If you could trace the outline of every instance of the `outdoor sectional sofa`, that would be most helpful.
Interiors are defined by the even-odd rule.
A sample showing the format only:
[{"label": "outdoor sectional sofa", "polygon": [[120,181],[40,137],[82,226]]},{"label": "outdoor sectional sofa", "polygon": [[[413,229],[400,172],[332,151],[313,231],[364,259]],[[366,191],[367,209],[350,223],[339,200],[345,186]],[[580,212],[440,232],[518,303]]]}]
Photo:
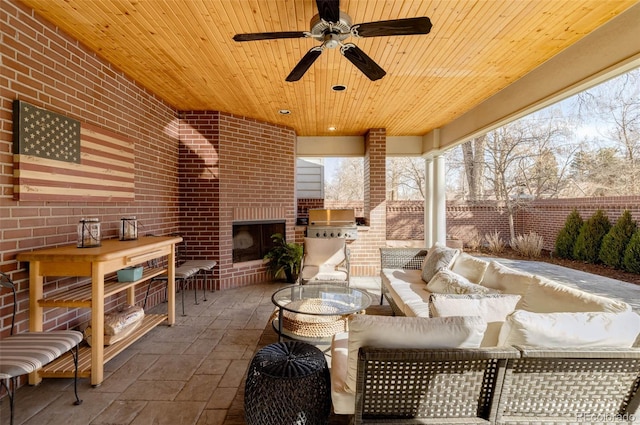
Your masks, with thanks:
[{"label": "outdoor sectional sofa", "polygon": [[640,332],[640,318],[627,303],[583,292],[534,275],[516,271],[494,262],[487,262],[446,247],[434,246],[430,250],[407,248],[381,248],[381,276],[382,292],[397,316],[353,315],[349,321],[349,331],[335,335],[331,349],[332,400],[335,413],[353,415],[354,423],[484,423],[507,424],[640,423],[640,349],[635,342]]}]

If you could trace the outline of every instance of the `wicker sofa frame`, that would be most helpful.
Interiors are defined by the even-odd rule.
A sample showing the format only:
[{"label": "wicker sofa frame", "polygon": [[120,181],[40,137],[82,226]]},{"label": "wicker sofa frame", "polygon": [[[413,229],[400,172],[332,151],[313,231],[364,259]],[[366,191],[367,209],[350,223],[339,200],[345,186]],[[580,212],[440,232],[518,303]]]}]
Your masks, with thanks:
[{"label": "wicker sofa frame", "polygon": [[[504,347],[469,350],[421,350],[361,348],[358,366],[355,423],[487,423],[504,425],[640,423],[640,346],[629,348],[583,348],[549,349],[534,347]],[[461,378],[446,372],[428,373],[412,380],[414,369],[426,367],[421,365],[442,362],[448,367],[461,368],[462,375],[473,375],[456,363],[477,362],[483,355],[493,359],[486,366],[486,379],[482,382],[483,392],[479,392],[479,402],[456,391],[469,385],[453,380]],[[381,269],[419,270],[427,253],[425,248],[381,248]],[[386,298],[396,315],[404,315],[388,292],[386,286],[381,283],[381,305]],[[446,394],[458,402],[448,403],[447,398],[434,402],[430,401],[442,379]],[[448,410],[444,411],[438,407],[446,405]],[[471,414],[476,409],[477,415]]]},{"label": "wicker sofa frame", "polygon": [[[420,270],[428,251],[423,248],[380,248],[381,264],[381,269],[393,269]],[[391,307],[395,315],[404,316],[402,309],[398,306],[390,295],[388,289],[381,279],[381,292],[380,305],[382,305],[385,298]]]},{"label": "wicker sofa frame", "polygon": [[359,351],[354,424],[501,424],[508,425],[633,423],[640,420],[640,349],[558,350],[541,350],[533,348],[509,347],[466,349],[396,349],[363,346]]}]

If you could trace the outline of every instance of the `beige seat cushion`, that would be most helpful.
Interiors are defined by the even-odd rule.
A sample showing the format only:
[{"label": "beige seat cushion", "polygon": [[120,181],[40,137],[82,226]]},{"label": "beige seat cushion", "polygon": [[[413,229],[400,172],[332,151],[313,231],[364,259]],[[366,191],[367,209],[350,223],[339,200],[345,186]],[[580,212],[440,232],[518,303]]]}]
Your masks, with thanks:
[{"label": "beige seat cushion", "polygon": [[481,317],[451,317],[429,318],[384,316],[352,315],[349,320],[347,375],[345,381],[345,387],[354,393],[356,389],[357,361],[359,348],[363,346],[375,346],[385,348],[478,348],[483,338],[486,328],[486,323]]},{"label": "beige seat cushion", "polygon": [[[480,284],[489,288],[497,290],[503,293],[514,294],[524,297],[533,279],[533,275],[523,272],[514,270],[495,261],[491,261],[488,266],[483,278]],[[522,298],[517,308],[523,303]]]},{"label": "beige seat cushion", "polygon": [[316,266],[326,265],[329,266],[339,266],[345,259],[345,238],[304,238],[304,249],[305,253],[304,264],[305,268],[307,265]]},{"label": "beige seat cushion", "polygon": [[522,310],[516,310],[507,317],[500,332],[499,345],[504,346],[508,345],[529,346],[552,348],[583,347],[611,347],[628,348],[632,346],[640,333],[640,316],[632,311],[620,313],[596,312],[535,313]]},{"label": "beige seat cushion", "polygon": [[491,294],[487,295],[475,294],[460,295],[454,294],[432,294],[430,298],[430,309],[432,317],[467,316],[478,316],[483,318],[487,323],[487,329],[480,347],[494,347],[498,345],[500,331],[507,316],[513,312],[521,297],[519,295],[507,294]]},{"label": "beige seat cushion", "polygon": [[624,302],[585,292],[536,275],[531,281],[531,283],[521,303],[521,309],[534,312],[542,313],[565,312],[593,312],[597,311],[610,312],[623,312],[631,309],[630,305]]},{"label": "beige seat cushion", "polygon": [[347,280],[347,274],[345,270],[341,269],[337,269],[332,265],[329,269],[327,266],[323,266],[305,265],[301,273],[301,278],[305,281],[338,281],[343,282]]},{"label": "beige seat cushion", "polygon": [[331,378],[331,393],[333,409],[336,414],[345,415],[353,414],[355,411],[355,393],[346,389],[346,384],[348,352],[348,332],[342,332],[334,335],[331,346],[331,366],[330,370]]}]

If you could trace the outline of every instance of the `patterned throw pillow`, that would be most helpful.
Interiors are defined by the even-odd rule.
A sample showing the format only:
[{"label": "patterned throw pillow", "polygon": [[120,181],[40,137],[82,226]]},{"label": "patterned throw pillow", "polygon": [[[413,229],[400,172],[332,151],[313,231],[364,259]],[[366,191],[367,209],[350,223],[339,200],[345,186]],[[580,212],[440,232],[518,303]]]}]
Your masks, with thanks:
[{"label": "patterned throw pillow", "polygon": [[482,294],[495,293],[496,291],[471,282],[465,278],[447,269],[441,269],[432,278],[427,285],[425,289],[431,293],[450,294]]},{"label": "patterned throw pillow", "polygon": [[438,271],[444,268],[448,268],[456,258],[460,251],[456,249],[449,248],[438,244],[435,244],[428,252],[422,264],[422,280],[426,283],[428,283]]}]

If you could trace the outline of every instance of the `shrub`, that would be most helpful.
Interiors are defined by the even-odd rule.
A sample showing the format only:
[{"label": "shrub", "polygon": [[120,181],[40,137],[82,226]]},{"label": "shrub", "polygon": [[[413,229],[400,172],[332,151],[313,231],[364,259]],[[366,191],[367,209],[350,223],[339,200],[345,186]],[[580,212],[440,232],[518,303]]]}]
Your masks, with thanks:
[{"label": "shrub", "polygon": [[541,252],[543,247],[543,238],[535,232],[530,232],[529,234],[523,235],[519,235],[512,240],[510,245],[517,253],[525,257],[540,257]]},{"label": "shrub", "polygon": [[636,222],[632,220],[631,213],[626,209],[621,216],[603,239],[599,254],[599,259],[606,265],[619,269],[623,267],[623,259],[625,254],[625,250],[632,236],[636,230],[637,226]]},{"label": "shrub", "polygon": [[634,273],[640,273],[640,229],[637,229],[632,236],[627,245],[624,255],[622,263],[624,270]]},{"label": "shrub", "polygon": [[480,234],[477,229],[474,229],[470,234],[468,238],[467,247],[472,251],[478,251],[482,243],[482,238]]},{"label": "shrub", "polygon": [[487,242],[489,251],[496,254],[500,254],[504,251],[506,244],[500,236],[500,232],[496,231],[492,233],[484,235]]},{"label": "shrub", "polygon": [[587,220],[583,223],[575,243],[573,255],[575,259],[587,262],[594,263],[598,263],[600,249],[604,236],[609,232],[611,225],[609,220],[603,210],[599,209]]},{"label": "shrub", "polygon": [[583,220],[575,207],[567,218],[563,227],[559,232],[556,238],[555,245],[555,255],[561,258],[574,259],[573,253],[575,242],[583,224]]}]

